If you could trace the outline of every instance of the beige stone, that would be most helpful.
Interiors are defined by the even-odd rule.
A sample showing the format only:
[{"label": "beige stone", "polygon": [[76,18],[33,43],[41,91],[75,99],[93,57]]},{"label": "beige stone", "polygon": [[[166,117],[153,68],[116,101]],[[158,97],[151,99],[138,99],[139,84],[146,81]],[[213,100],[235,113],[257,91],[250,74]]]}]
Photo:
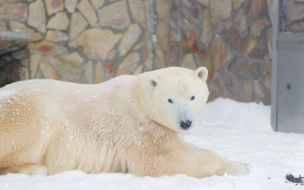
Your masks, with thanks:
[{"label": "beige stone", "polygon": [[120,1],[111,4],[107,6],[105,6],[98,10],[98,14],[99,20],[101,26],[110,27],[114,28],[115,29],[124,29],[129,26],[130,22],[129,15],[127,8],[127,6],[126,1]]},{"label": "beige stone", "polygon": [[137,51],[138,50],[143,47],[143,42],[139,42],[138,44],[134,46],[133,50]]},{"label": "beige stone", "polygon": [[182,67],[183,67],[194,70],[197,68],[195,58],[194,60],[194,55],[190,53],[189,53],[185,55],[182,62]]},{"label": "beige stone", "polygon": [[246,0],[233,0],[233,4],[235,9],[237,9],[241,7],[242,5]]},{"label": "beige stone", "polygon": [[117,69],[117,73],[116,75],[118,76],[126,74],[132,74],[135,70],[137,67],[140,60],[140,57],[138,53],[136,52],[131,52],[133,53],[129,54],[119,66],[118,71]]},{"label": "beige stone", "polygon": [[153,66],[153,61],[154,57],[153,50],[154,47],[153,46],[152,37],[150,33],[146,31],[144,34],[144,38],[143,42],[144,40],[143,49],[143,59],[145,66],[146,69],[151,70]]},{"label": "beige stone", "polygon": [[251,82],[246,80],[245,82],[244,80],[243,87],[243,91],[244,89],[243,96],[244,100],[247,102],[251,102],[252,100],[252,94],[253,90]]},{"label": "beige stone", "polygon": [[225,44],[220,38],[216,37],[213,41],[212,46],[211,44],[210,52],[212,56],[212,61],[215,67],[216,71],[220,70],[226,63],[226,62],[232,58],[232,54],[228,48],[227,48]]},{"label": "beige stone", "polygon": [[44,5],[42,0],[38,0],[30,4],[29,7],[29,15],[27,23],[31,26],[38,29],[40,32],[45,33],[46,31],[46,21],[45,10]]},{"label": "beige stone", "polygon": [[68,63],[63,62],[53,56],[46,56],[46,60],[56,71],[62,78],[68,80],[66,81],[75,82],[79,82],[80,80],[81,72],[81,68],[75,67],[72,65]]},{"label": "beige stone", "polygon": [[156,0],[156,8],[158,19],[158,20],[166,22],[168,22],[170,18],[170,12],[171,4],[171,0]]},{"label": "beige stone", "polygon": [[88,84],[93,84],[93,63],[90,61],[89,61],[85,63],[85,81],[86,79],[85,83]]},{"label": "beige stone", "polygon": [[139,28],[138,24],[133,24],[129,26],[129,27],[123,35],[121,42],[119,46],[119,50],[120,56],[124,56],[131,48],[137,41],[142,32],[140,26]]},{"label": "beige stone", "polygon": [[56,15],[52,17],[49,21],[47,25],[47,27],[52,29],[59,30],[65,30],[67,29],[69,24],[69,20],[66,14],[67,13],[61,12],[59,12],[55,14]]},{"label": "beige stone", "polygon": [[195,0],[200,3],[206,7],[209,7],[209,1],[211,0]]},{"label": "beige stone", "polygon": [[201,41],[206,47],[210,47],[209,46],[213,38],[213,28],[211,22],[210,16],[209,9],[204,9],[203,12],[204,17],[203,24],[203,28],[202,32]]},{"label": "beige stone", "polygon": [[120,39],[122,35],[120,34],[115,34],[111,31],[105,29],[105,30],[98,28],[93,28],[88,30],[87,30],[78,38],[70,43],[69,46],[75,48],[81,47],[81,48],[83,52],[88,58],[93,59],[106,59],[108,54],[113,48],[115,45]]},{"label": "beige stone", "polygon": [[224,0],[226,1],[218,0],[211,0],[210,3],[210,7],[211,15],[214,20],[227,20],[231,19],[232,4],[232,0]]},{"label": "beige stone", "polygon": [[43,74],[45,78],[49,79],[53,79],[57,80],[59,79],[59,75],[58,74],[52,66],[43,58],[40,60],[39,69]]},{"label": "beige stone", "polygon": [[0,21],[0,31],[3,30],[7,30],[7,27],[5,22],[4,21]]},{"label": "beige stone", "polygon": [[[90,3],[89,0],[81,0],[79,4],[77,6],[78,10],[82,13],[87,20],[91,26],[93,26],[97,23],[98,19],[96,13],[94,9]],[[113,12],[112,13],[113,15]]]},{"label": "beige stone", "polygon": [[160,69],[166,67],[165,53],[162,50],[158,45],[156,45],[155,50],[155,56],[153,64],[154,69]]},{"label": "beige stone", "polygon": [[65,0],[65,8],[66,8],[68,12],[73,13],[74,13],[76,6],[78,2],[78,0]]},{"label": "beige stone", "polygon": [[258,20],[254,22],[251,26],[251,31],[250,31],[252,36],[257,37],[258,37],[262,34],[261,33],[264,29],[265,28],[269,26],[270,24],[270,22],[265,18]]},{"label": "beige stone", "polygon": [[73,52],[73,53],[61,55],[57,57],[61,60],[61,61],[66,62],[70,64],[75,66],[76,67],[81,68],[81,66],[84,60],[77,52]]},{"label": "beige stone", "polygon": [[304,4],[300,3],[302,4],[296,4],[296,2],[290,0],[288,1],[284,4],[285,13],[286,12],[288,16],[288,17],[291,21],[302,20],[304,17]]},{"label": "beige stone", "polygon": [[266,31],[267,37],[267,43],[268,51],[270,59],[272,59],[272,42],[273,38],[272,37],[272,28],[270,28]]},{"label": "beige stone", "polygon": [[86,28],[88,24],[86,20],[85,20],[81,14],[82,13],[77,12],[77,13],[72,14],[71,19],[69,35],[71,40],[73,40],[77,37],[78,37],[81,32]]},{"label": "beige stone", "polygon": [[45,4],[48,15],[50,15],[59,11],[63,11],[64,7],[63,0],[45,0],[45,2],[44,0]]},{"label": "beige stone", "polygon": [[65,32],[59,31],[48,30],[48,31],[46,35],[45,40],[57,42],[62,41],[66,41],[68,40],[68,36]]},{"label": "beige stone", "polygon": [[267,54],[264,59],[264,63],[265,63],[263,74],[263,78],[262,78],[265,85],[268,89],[271,89],[271,84],[272,86],[271,79],[272,67],[272,63],[269,56]]},{"label": "beige stone", "polygon": [[91,0],[92,5],[94,6],[95,10],[99,9],[102,5],[103,7],[104,1],[105,0]]},{"label": "beige stone", "polygon": [[134,75],[138,75],[142,73],[143,71],[143,65],[139,65],[136,69],[132,74]]},{"label": "beige stone", "polygon": [[26,21],[27,19],[28,7],[26,4],[20,3],[8,3],[2,5],[2,7],[0,2],[0,18],[3,19],[13,20],[22,21]]},{"label": "beige stone", "polygon": [[169,41],[168,43],[169,35],[169,24],[161,21],[159,23],[158,21],[157,30],[157,34],[158,40],[157,42],[164,51],[167,52],[168,50],[168,45]]},{"label": "beige stone", "polygon": [[244,38],[247,34],[248,33],[247,28],[247,20],[245,10],[245,8],[240,8],[242,9],[239,9],[234,19],[234,23],[238,33],[241,38]]},{"label": "beige stone", "polygon": [[40,53],[36,53],[30,56],[30,62],[29,64],[30,68],[30,72],[34,74],[35,73],[36,73],[39,63],[42,57]]},{"label": "beige stone", "polygon": [[146,21],[145,8],[142,0],[128,0],[128,1],[130,8],[131,13],[134,20],[139,23],[144,23]]},{"label": "beige stone", "polygon": [[37,32],[36,32],[33,30],[29,28],[22,23],[16,21],[10,20],[10,26],[11,30],[15,31],[18,30],[29,32],[31,33],[32,37],[32,41],[36,41],[42,39],[41,33]]},{"label": "beige stone", "polygon": [[40,41],[42,42],[34,43],[30,43],[29,42],[28,47],[30,50],[34,50],[42,52],[46,54],[55,55],[65,54],[67,51],[68,50],[64,47],[60,45],[58,45],[54,43],[46,41]]},{"label": "beige stone", "polygon": [[265,94],[264,89],[265,88],[262,82],[257,80],[256,80],[252,82],[254,83],[253,84],[254,90],[256,95],[261,98],[265,98]]},{"label": "beige stone", "polygon": [[35,73],[31,73],[31,79],[44,79],[47,77],[45,77],[40,69],[38,69]]},{"label": "beige stone", "polygon": [[97,64],[95,66],[95,83],[98,84],[104,81],[103,78],[104,73],[104,69],[102,64],[101,62],[97,62]]},{"label": "beige stone", "polygon": [[150,57],[144,62],[145,68],[145,70],[150,71],[154,70],[153,69],[153,63],[154,57]]}]

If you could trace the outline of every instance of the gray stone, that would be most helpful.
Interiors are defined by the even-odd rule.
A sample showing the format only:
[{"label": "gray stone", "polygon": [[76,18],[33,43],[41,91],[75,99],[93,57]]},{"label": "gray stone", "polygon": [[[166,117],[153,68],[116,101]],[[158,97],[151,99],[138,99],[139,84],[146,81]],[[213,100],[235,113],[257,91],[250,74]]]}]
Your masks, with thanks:
[{"label": "gray stone", "polygon": [[90,3],[89,0],[81,0],[81,1],[77,6],[78,10],[82,13],[87,20],[91,26],[93,26],[97,23],[98,19],[96,13],[94,9]]},{"label": "gray stone", "polygon": [[66,13],[64,12],[59,12],[55,14],[55,16],[50,19],[47,25],[47,27],[52,29],[59,30],[65,30],[67,29],[69,24],[69,20]]},{"label": "gray stone", "polygon": [[72,14],[71,19],[70,28],[69,32],[70,40],[73,40],[80,35],[82,31],[86,28],[88,24],[86,20],[85,20],[81,14],[82,13],[77,12],[77,13]]},{"label": "gray stone", "polygon": [[46,31],[46,21],[45,10],[44,5],[42,0],[37,0],[29,5],[29,10],[28,25],[33,26],[31,27],[37,28],[40,32],[45,33]]},{"label": "gray stone", "polygon": [[137,41],[139,37],[141,34],[141,28],[137,25],[139,24],[133,24],[129,26],[129,27],[124,34],[122,38],[121,42],[119,46],[119,50],[120,56],[124,56],[131,48]]},{"label": "gray stone", "polygon": [[203,27],[201,38],[201,42],[207,47],[209,47],[210,44],[213,38],[213,28],[211,23],[211,19],[209,15],[209,9],[204,9],[203,14],[204,14]]},{"label": "gray stone", "polygon": [[104,0],[91,0],[92,3],[96,11],[98,9],[102,6],[103,6],[104,2]]},{"label": "gray stone", "polygon": [[127,6],[126,1],[120,1],[111,4],[107,6],[105,6],[98,10],[98,14],[99,20],[101,26],[110,27],[114,28],[115,29],[124,29],[129,26],[130,22],[129,15],[127,8]]},{"label": "gray stone", "polygon": [[86,83],[89,84],[93,84],[93,65],[91,61],[89,61],[85,63],[85,75]]},{"label": "gray stone", "polygon": [[240,8],[242,9],[239,9],[234,19],[234,21],[235,27],[240,37],[243,38],[247,35],[248,31],[247,30],[247,22],[246,13],[244,8]]},{"label": "gray stone", "polygon": [[187,54],[186,54],[183,59],[182,63],[182,67],[189,68],[187,69],[195,70],[197,67],[196,62],[194,58],[194,55],[191,53]]},{"label": "gray stone", "polygon": [[28,49],[21,49],[23,50],[16,51],[12,53],[13,58],[16,59],[21,59],[29,57],[29,53]]},{"label": "gray stone", "polygon": [[211,0],[210,3],[210,7],[211,15],[214,20],[227,20],[231,19],[232,4],[232,0],[224,0],[226,1],[218,0]]},{"label": "gray stone", "polygon": [[73,13],[74,13],[76,6],[78,2],[78,0],[65,0],[65,6],[68,11],[68,12]]}]

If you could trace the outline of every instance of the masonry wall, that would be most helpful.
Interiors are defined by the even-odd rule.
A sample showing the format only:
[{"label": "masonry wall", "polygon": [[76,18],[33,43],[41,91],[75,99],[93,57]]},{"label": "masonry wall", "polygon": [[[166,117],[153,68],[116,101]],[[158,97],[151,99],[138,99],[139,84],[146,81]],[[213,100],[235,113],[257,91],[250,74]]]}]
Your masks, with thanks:
[{"label": "masonry wall", "polygon": [[41,0],[14,0],[8,1],[0,2],[0,25],[7,30],[18,30],[27,31],[32,33],[33,41],[27,46],[30,51],[30,55],[28,71],[28,78],[50,78],[60,80],[82,83],[99,83],[119,75],[126,74],[137,74],[145,71],[152,70],[151,51],[151,39],[148,28],[147,18],[149,11],[149,1],[135,0],[122,1],[104,0],[49,0],[45,1]]},{"label": "masonry wall", "polygon": [[155,49],[156,57],[154,64],[160,67],[167,66],[181,66],[194,69],[199,66],[206,66],[210,73],[208,81],[211,92],[210,100],[219,97],[225,97],[244,102],[254,101],[269,104],[271,103],[271,60],[272,26],[270,17],[268,12],[272,7],[272,0],[258,0],[181,0],[165,1],[159,0],[155,2],[158,15],[157,31],[158,39]]},{"label": "masonry wall", "polygon": [[282,7],[283,11],[282,27],[282,31],[284,32],[303,33],[304,31],[304,1],[302,0],[283,0]]},{"label": "masonry wall", "polygon": [[271,70],[271,21],[268,11],[272,6],[272,0],[9,0],[0,2],[0,29],[30,31],[34,40],[26,47],[30,50],[28,64],[25,68],[27,78],[46,78],[83,83],[99,83],[123,74],[134,74],[170,66],[180,66],[194,69],[199,66],[206,66],[210,73],[208,81],[211,92],[210,100],[219,97],[225,97],[241,101],[255,101],[270,104]]}]

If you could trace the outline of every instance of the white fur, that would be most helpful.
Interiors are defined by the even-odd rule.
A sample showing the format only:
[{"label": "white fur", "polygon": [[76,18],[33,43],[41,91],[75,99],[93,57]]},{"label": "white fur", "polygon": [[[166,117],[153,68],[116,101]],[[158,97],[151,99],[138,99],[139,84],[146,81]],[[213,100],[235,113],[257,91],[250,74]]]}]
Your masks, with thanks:
[{"label": "white fur", "polygon": [[[116,172],[130,173],[140,176],[154,176],[184,174],[200,178],[216,174],[221,175],[227,173],[236,175],[246,173],[248,169],[243,165],[227,160],[214,153],[188,145],[178,138],[178,134],[184,131],[179,125],[181,120],[189,120],[194,121],[201,108],[206,102],[209,94],[206,82],[208,71],[204,68],[200,68],[195,71],[182,68],[168,68],[145,73],[135,76],[121,76],[100,84],[92,85],[77,84],[50,80],[33,80],[18,82],[0,89],[0,174],[12,173],[43,174],[47,171],[49,175],[65,171],[78,169],[87,173]],[[167,99],[172,99],[174,103],[169,103]],[[196,96],[194,100],[190,100],[192,96]]]}]

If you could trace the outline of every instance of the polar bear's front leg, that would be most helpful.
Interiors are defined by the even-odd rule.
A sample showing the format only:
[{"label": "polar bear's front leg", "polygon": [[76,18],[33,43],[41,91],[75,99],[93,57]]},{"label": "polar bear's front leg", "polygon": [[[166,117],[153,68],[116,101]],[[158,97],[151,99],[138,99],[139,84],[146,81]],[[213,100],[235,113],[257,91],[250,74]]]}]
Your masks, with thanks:
[{"label": "polar bear's front leg", "polygon": [[215,175],[221,176],[225,174],[234,175],[244,175],[248,173],[248,169],[246,164],[231,161],[211,151],[202,149],[189,145],[182,145],[184,146],[174,148],[166,153],[158,155],[158,176],[165,175],[169,175],[186,174],[186,175],[198,178],[202,178]]}]

